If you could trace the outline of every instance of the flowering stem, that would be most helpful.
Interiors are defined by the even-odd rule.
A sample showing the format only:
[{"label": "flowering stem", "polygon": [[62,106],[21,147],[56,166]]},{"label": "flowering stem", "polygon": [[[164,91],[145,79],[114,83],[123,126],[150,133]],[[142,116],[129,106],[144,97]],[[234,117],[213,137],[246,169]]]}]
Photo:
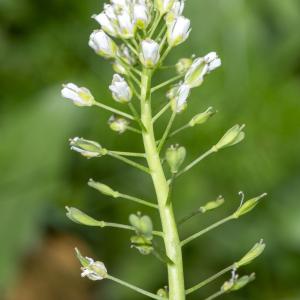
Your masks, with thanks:
[{"label": "flowering stem", "polygon": [[151,93],[153,93],[158,90],[174,82],[183,77],[182,75],[177,75],[179,76],[176,76],[156,86],[151,89]]},{"label": "flowering stem", "polygon": [[226,292],[221,290],[220,291],[210,296],[203,300],[212,300],[217,298],[221,296]]},{"label": "flowering stem", "polygon": [[[103,221],[99,221],[99,227],[103,228],[106,227],[117,228],[127,230],[134,231],[136,230],[135,227],[127,225],[116,223],[107,222]],[[153,235],[154,235],[158,236],[163,237],[163,233],[159,231],[152,231]]]},{"label": "flowering stem", "polygon": [[153,117],[152,122],[153,124],[167,111],[171,104],[171,102],[169,102]]},{"label": "flowering stem", "polygon": [[151,207],[157,209],[158,209],[158,205],[156,204],[154,204],[144,200],[131,196],[125,194],[121,194],[120,192],[119,197],[138,203],[149,207]]},{"label": "flowering stem", "polygon": [[170,119],[165,131],[162,137],[158,146],[158,152],[160,152],[168,136],[174,121],[176,116],[176,112],[173,112]]},{"label": "flowering stem", "polygon": [[138,169],[147,173],[150,173],[150,170],[146,167],[140,164],[126,158],[122,156],[109,151],[107,154],[110,156],[120,160]]},{"label": "flowering stem", "polygon": [[109,151],[112,153],[123,156],[134,157],[140,157],[144,158],[146,157],[145,153],[138,153],[130,152],[114,151]]},{"label": "flowering stem", "polygon": [[191,288],[186,290],[186,295],[190,294],[205,286],[210,283],[217,279],[228,272],[234,269],[235,267],[235,265],[230,265],[230,266],[226,268],[215,274],[209,278],[199,283]]},{"label": "flowering stem", "polygon": [[223,219],[202,230],[192,235],[186,239],[181,242],[181,246],[184,246],[195,239],[201,236],[218,227],[228,222],[229,221],[234,219],[234,217],[235,216],[231,215],[230,216]]},{"label": "flowering stem", "polygon": [[187,166],[175,176],[178,177],[184,173],[188,171],[193,167],[196,165],[208,156],[213,153],[215,153],[214,149],[211,149],[209,150],[195,160]]},{"label": "flowering stem", "polygon": [[94,105],[106,110],[114,113],[129,119],[131,120],[135,120],[135,118],[131,115],[123,112],[119,110],[115,109],[111,107],[95,101],[94,104]]},{"label": "flowering stem", "polygon": [[169,187],[161,162],[156,144],[154,132],[153,128],[150,93],[151,79],[151,71],[144,69],[142,77],[141,94],[141,114],[143,123],[147,129],[147,132],[143,132],[143,140],[148,163],[151,173],[152,180],[155,188],[164,235],[165,248],[167,257],[169,257],[173,264],[168,264],[168,277],[169,299],[176,300],[185,300],[185,294],[183,270],[182,256],[181,247],[174,215],[172,204],[166,206],[169,194]]},{"label": "flowering stem", "polygon": [[161,300],[165,300],[167,298],[164,298],[150,292],[144,290],[140,288],[126,282],[110,275],[106,275],[108,276],[106,278],[124,286],[133,290],[137,292],[153,299]]}]

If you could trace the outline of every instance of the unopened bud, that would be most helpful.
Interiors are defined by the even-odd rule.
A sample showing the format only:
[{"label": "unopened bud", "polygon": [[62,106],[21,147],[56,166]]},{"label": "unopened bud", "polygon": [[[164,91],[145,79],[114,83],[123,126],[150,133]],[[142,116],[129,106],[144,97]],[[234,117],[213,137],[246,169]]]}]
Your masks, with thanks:
[{"label": "unopened bud", "polygon": [[126,119],[122,117],[119,117],[114,115],[109,118],[108,123],[111,129],[112,130],[119,133],[120,134],[124,133],[127,130],[129,123],[130,122]]},{"label": "unopened bud", "polygon": [[150,240],[143,236],[137,235],[139,236],[133,236],[131,237],[131,241],[132,247],[137,249],[142,255],[148,255],[152,253],[153,249],[152,243],[151,240]]},{"label": "unopened bud", "polygon": [[109,88],[112,93],[114,100],[121,103],[127,103],[131,101],[133,95],[131,89],[125,79],[118,74],[115,74],[114,73],[112,82]]},{"label": "unopened bud", "polygon": [[157,64],[160,58],[159,44],[153,40],[149,39],[145,39],[147,40],[143,40],[141,44],[141,51],[139,57],[141,62],[145,67],[150,68],[154,68]]},{"label": "unopened bud", "polygon": [[238,218],[243,215],[253,210],[259,202],[259,200],[268,195],[265,193],[257,197],[251,199],[242,204],[233,215],[236,218]]},{"label": "unopened bud", "polygon": [[67,212],[66,215],[69,219],[78,224],[89,226],[99,226],[99,224],[100,222],[91,217],[79,210],[75,208],[71,207],[66,207]]},{"label": "unopened bud", "polygon": [[231,289],[231,291],[236,291],[241,289],[251,282],[255,280],[255,273],[252,273],[252,274],[248,276],[249,275],[243,276],[241,277],[236,280],[233,285]]},{"label": "unopened bud", "polygon": [[208,211],[213,210],[219,207],[223,204],[225,200],[224,200],[223,196],[219,196],[215,201],[211,201],[207,203],[203,206],[198,209],[203,213],[206,213]]},{"label": "unopened bud", "polygon": [[73,150],[88,158],[100,157],[107,154],[107,150],[103,148],[102,147],[99,143],[92,141],[83,139],[83,138],[76,137],[76,138],[71,139],[70,142],[71,150]]},{"label": "unopened bud", "polygon": [[89,179],[88,184],[91,187],[99,191],[99,192],[103,194],[114,198],[118,198],[120,196],[119,192],[113,190],[113,189],[106,185],[99,182],[95,182],[93,179]]},{"label": "unopened bud", "polygon": [[223,137],[220,140],[213,148],[215,152],[216,152],[224,148],[232,146],[239,143],[240,142],[244,139],[245,135],[246,134],[242,131],[245,127],[245,125],[239,126],[241,125],[235,125],[225,133]]},{"label": "unopened bud", "polygon": [[194,127],[194,126],[203,124],[207,122],[209,118],[210,119],[217,111],[212,107],[210,107],[204,112],[200,113],[196,115],[190,120],[189,125],[190,127]]},{"label": "unopened bud", "polygon": [[173,145],[167,149],[166,154],[166,159],[170,168],[171,173],[176,174],[183,163],[185,159],[186,155],[186,150],[184,147],[177,145]]},{"label": "unopened bud", "polygon": [[261,242],[255,244],[253,248],[241,259],[236,263],[236,267],[238,268],[245,265],[249,264],[259,256],[262,254],[266,246],[263,240],[259,241]]},{"label": "unopened bud", "polygon": [[167,38],[169,46],[174,47],[182,43],[188,38],[191,31],[190,24],[191,23],[189,19],[183,16],[178,16],[173,22],[168,25],[167,34]]},{"label": "unopened bud", "polygon": [[113,64],[113,69],[116,73],[124,75],[128,74],[127,73],[127,72],[123,65],[117,61],[116,60]]},{"label": "unopened bud", "polygon": [[113,40],[102,30],[96,30],[90,35],[89,44],[89,45],[97,54],[102,56],[106,58],[113,58],[116,56],[117,50],[117,46]]},{"label": "unopened bud", "polygon": [[152,237],[153,227],[152,221],[150,217],[146,215],[142,216],[141,215],[139,212],[136,216],[136,214],[132,214],[129,216],[129,220],[130,224],[134,227],[137,234],[145,237],[149,239],[153,238]]},{"label": "unopened bud", "polygon": [[192,59],[187,58],[183,58],[179,60],[176,65],[176,70],[179,75],[184,75],[188,71],[191,66],[193,61],[192,60]]},{"label": "unopened bud", "polygon": [[163,288],[162,288],[157,291],[157,295],[160,297],[168,299],[167,298],[169,297],[169,293],[168,292],[167,287]]},{"label": "unopened bud", "polygon": [[71,100],[75,105],[80,106],[91,106],[93,105],[95,101],[91,91],[84,87],[79,87],[75,84],[71,83],[69,83],[65,85],[64,84],[60,94],[65,98]]}]

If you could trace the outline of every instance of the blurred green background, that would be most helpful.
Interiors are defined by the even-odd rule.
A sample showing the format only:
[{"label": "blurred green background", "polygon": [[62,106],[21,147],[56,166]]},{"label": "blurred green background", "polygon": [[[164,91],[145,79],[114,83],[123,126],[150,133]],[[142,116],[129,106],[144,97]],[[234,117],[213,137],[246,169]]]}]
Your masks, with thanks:
[{"label": "blurred green background", "polygon": [[[78,226],[66,220],[64,205],[75,206],[98,218],[113,222],[127,223],[129,213],[142,209],[134,204],[113,200],[97,194],[85,184],[90,177],[108,184],[126,193],[152,199],[153,191],[149,179],[127,166],[108,158],[86,160],[69,150],[68,138],[78,136],[94,139],[111,149],[140,151],[142,147],[138,136],[130,132],[120,136],[111,132],[107,125],[108,113],[95,109],[78,109],[60,97],[61,83],[74,82],[90,88],[97,99],[112,103],[108,88],[113,73],[109,62],[94,55],[87,45],[88,35],[98,26],[89,16],[101,10],[103,3],[98,0],[51,0],[46,2],[38,0],[0,0],[0,63],[1,95],[0,128],[1,132],[0,163],[1,172],[0,183],[0,299],[10,300],[61,299],[88,299],[133,300],[144,298],[110,282],[92,284],[79,278],[79,266],[73,257],[73,248],[78,245],[105,263],[112,274],[154,291],[165,284],[165,267],[153,257],[142,257],[129,246],[129,233],[106,229],[101,231]],[[197,218],[182,227],[181,237],[185,237],[231,212],[239,203],[238,191],[243,190],[248,198],[268,191],[269,195],[254,212],[195,241],[184,249],[187,287],[192,285],[232,263],[262,237],[268,245],[265,254],[241,273],[257,272],[257,281],[238,293],[228,295],[223,299],[300,300],[300,141],[300,4],[299,0],[187,0],[185,15],[191,18],[193,29],[188,42],[174,50],[169,59],[170,64],[182,56],[203,55],[215,49],[223,59],[223,67],[206,78],[205,84],[194,92],[187,110],[176,122],[176,126],[183,124],[195,114],[213,105],[220,112],[206,125],[186,131],[172,140],[187,147],[189,161],[207,149],[229,128],[236,123],[247,123],[247,139],[241,144],[207,159],[176,183],[174,204],[178,218],[220,194],[224,195],[227,203],[216,212]],[[229,276],[192,295],[190,299],[204,298],[218,288]],[[157,103],[162,103],[165,97],[157,94]],[[153,213],[142,208],[144,213]],[[153,216],[158,229],[158,220]]]}]

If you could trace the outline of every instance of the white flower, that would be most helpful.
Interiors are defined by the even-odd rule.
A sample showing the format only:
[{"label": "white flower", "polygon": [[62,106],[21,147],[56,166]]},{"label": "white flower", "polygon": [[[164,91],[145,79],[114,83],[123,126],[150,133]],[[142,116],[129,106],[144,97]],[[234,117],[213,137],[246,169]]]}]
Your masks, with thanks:
[{"label": "white flower", "polygon": [[107,270],[104,264],[103,263],[98,261],[94,262],[93,258],[85,257],[85,260],[87,260],[89,264],[85,267],[81,267],[82,273],[81,272],[81,277],[87,277],[91,280],[95,281],[102,280],[107,277]]},{"label": "white flower", "polygon": [[134,37],[136,28],[135,23],[132,17],[130,12],[125,10],[122,10],[118,15],[117,13],[118,26],[119,34],[122,38],[127,39],[132,38]]},{"label": "white flower", "polygon": [[149,24],[151,20],[149,9],[145,3],[138,3],[134,5],[133,10],[134,20],[137,27],[141,29],[146,29]]},{"label": "white flower", "polygon": [[185,0],[176,0],[173,5],[171,9],[166,16],[166,22],[168,25],[172,23],[178,17],[182,15],[185,5]]},{"label": "white flower", "polygon": [[159,11],[161,15],[165,14],[167,12],[171,9],[173,5],[175,0],[155,0],[155,5]]},{"label": "white flower", "polygon": [[112,58],[116,57],[117,47],[113,40],[102,30],[95,30],[90,36],[89,42],[89,46],[98,54],[106,58]]},{"label": "white flower", "polygon": [[106,154],[107,150],[103,148],[102,147],[99,143],[92,141],[83,139],[83,138],[76,137],[70,140],[70,142],[71,150],[75,151],[79,153],[85,157],[90,158],[99,157]]},{"label": "white flower", "polygon": [[118,102],[123,103],[127,103],[131,101],[132,97],[132,92],[128,84],[123,77],[122,78],[119,74],[115,74],[113,77],[113,79],[111,85],[110,84],[109,88],[112,92],[113,98]]},{"label": "white flower", "polygon": [[112,21],[107,15],[105,12],[103,12],[97,15],[93,15],[92,18],[96,20],[101,26],[104,31],[110,35],[114,37],[117,37],[117,32],[114,25]]},{"label": "white flower", "polygon": [[125,132],[127,130],[129,123],[130,122],[126,119],[121,117],[117,117],[114,115],[109,118],[108,123],[110,127],[112,130],[117,132],[121,134]]},{"label": "white flower", "polygon": [[150,39],[145,39],[147,40],[143,40],[141,44],[141,52],[139,56],[141,62],[145,67],[152,68],[156,66],[160,58],[159,45],[159,44],[154,41]]},{"label": "white flower", "polygon": [[182,43],[187,39],[189,35],[191,30],[190,27],[190,20],[182,16],[178,16],[172,23],[168,25],[167,36],[168,42],[170,46],[176,46]]},{"label": "white flower", "polygon": [[201,85],[203,83],[204,77],[204,76],[212,71],[217,68],[221,66],[221,60],[216,53],[217,52],[211,52],[204,57],[195,59],[185,77],[185,83],[191,88],[197,87]]},{"label": "white flower", "polygon": [[72,100],[75,105],[80,106],[92,106],[94,103],[94,98],[90,91],[87,88],[83,87],[79,87],[76,85],[72,83],[67,83],[69,84],[63,85],[63,89],[61,90],[61,94],[64,98]]},{"label": "white flower", "polygon": [[179,113],[181,112],[186,108],[187,100],[190,94],[190,87],[185,84],[179,84],[169,91],[168,95],[167,95],[171,100],[171,106],[173,111],[177,113]]}]

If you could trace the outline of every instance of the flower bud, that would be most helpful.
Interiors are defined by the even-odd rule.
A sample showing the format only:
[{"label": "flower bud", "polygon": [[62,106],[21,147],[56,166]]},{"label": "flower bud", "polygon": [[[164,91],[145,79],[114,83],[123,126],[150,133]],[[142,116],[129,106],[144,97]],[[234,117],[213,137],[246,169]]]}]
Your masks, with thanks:
[{"label": "flower bud", "polygon": [[183,163],[185,159],[186,155],[186,150],[184,147],[180,147],[179,145],[173,145],[167,149],[166,154],[166,159],[170,168],[170,170],[172,174],[176,174]]},{"label": "flower bud", "polygon": [[204,78],[204,76],[220,66],[221,66],[221,61],[216,52],[211,52],[204,57],[195,59],[185,77],[185,83],[189,85],[191,89],[192,88],[200,86],[203,82]]},{"label": "flower bud", "polygon": [[63,85],[63,88],[61,92],[62,97],[72,100],[75,105],[80,106],[92,106],[94,103],[94,98],[90,91],[87,88],[83,87],[79,87],[76,85],[72,83],[67,83],[69,84]]},{"label": "flower bud", "polygon": [[137,215],[133,214],[132,213],[129,217],[129,221],[131,225],[135,228],[137,234],[140,235],[141,235],[149,239],[152,239],[153,225],[150,217],[146,215],[142,216],[141,215],[139,212]]},{"label": "flower bud", "polygon": [[105,32],[114,37],[118,37],[116,36],[118,35],[114,24],[113,25],[113,21],[109,18],[105,12],[103,12],[97,15],[93,15],[92,18],[96,20],[101,26],[101,27]]},{"label": "flower bud", "polygon": [[124,75],[127,75],[127,72],[123,65],[121,63],[117,61],[116,60],[113,64],[113,69],[116,73]]},{"label": "flower bud", "polygon": [[113,131],[118,132],[120,134],[124,133],[127,129],[129,124],[129,121],[126,119],[122,117],[117,117],[114,115],[110,117],[108,123],[110,127]]},{"label": "flower bud", "polygon": [[184,75],[188,71],[192,64],[192,60],[188,58],[184,58],[180,59],[176,65],[176,70],[179,75]]},{"label": "flower bud", "polygon": [[96,142],[77,137],[70,140],[71,151],[72,150],[73,150],[88,158],[100,157],[107,154],[107,150],[103,148],[102,147],[102,146]]},{"label": "flower bud", "polygon": [[174,112],[179,113],[180,113],[185,110],[185,109],[187,105],[187,100],[189,96],[191,91],[189,87],[187,85],[183,84],[179,84],[174,87],[168,92],[167,97],[171,99],[171,108]]},{"label": "flower bud", "polygon": [[185,5],[184,0],[176,0],[173,5],[171,9],[167,14],[165,20],[166,18],[166,24],[168,25],[175,21],[177,17],[181,16],[183,12],[184,8]]},{"label": "flower bud", "polygon": [[91,258],[87,257],[83,257],[77,248],[76,249],[75,247],[76,255],[82,266],[81,269],[82,270],[81,277],[86,277],[93,281],[96,281],[105,279],[108,275],[107,270],[103,262],[98,261],[94,262],[95,261]]},{"label": "flower bud", "polygon": [[131,101],[133,95],[131,90],[128,84],[125,79],[118,74],[113,75],[113,79],[111,84],[109,87],[115,100],[116,101],[122,103],[127,103]]},{"label": "flower bud", "polygon": [[220,140],[213,148],[216,152],[224,148],[232,146],[239,143],[240,142],[244,139],[245,135],[246,134],[242,131],[245,127],[245,125],[239,126],[241,125],[235,125],[225,133],[223,137]]},{"label": "flower bud", "polygon": [[159,44],[154,41],[150,39],[145,39],[147,40],[143,40],[141,44],[141,51],[139,57],[141,62],[145,67],[150,68],[154,68],[157,64],[160,58],[159,45]]},{"label": "flower bud", "polygon": [[99,182],[95,182],[93,179],[89,179],[88,184],[91,187],[99,191],[99,192],[103,194],[114,198],[118,198],[120,196],[119,192],[113,190],[113,189],[106,185]]},{"label": "flower bud", "polygon": [[142,255],[147,255],[151,254],[154,249],[153,248],[151,240],[150,240],[143,236],[137,235],[139,236],[133,236],[131,237],[131,241],[132,247],[137,249]]},{"label": "flower bud", "polygon": [[213,210],[221,206],[222,204],[223,206],[224,200],[223,196],[219,196],[215,201],[211,201],[207,203],[203,206],[200,207],[199,210],[200,211],[203,213],[206,213],[208,211]]},{"label": "flower bud", "polygon": [[121,38],[125,39],[129,39],[134,37],[136,29],[135,23],[134,19],[133,19],[130,11],[125,9],[121,9],[117,15],[118,25],[118,32]]},{"label": "flower bud", "polygon": [[212,107],[209,107],[205,112],[201,113],[200,113],[196,115],[190,120],[189,125],[190,127],[194,127],[194,126],[203,124],[207,122],[209,118],[210,119],[217,111]]},{"label": "flower bud", "polygon": [[174,47],[182,43],[187,39],[189,35],[191,30],[190,27],[190,20],[182,16],[179,16],[179,17],[175,19],[175,21],[168,25],[167,33],[167,37],[168,43],[170,46]]},{"label": "flower bud", "polygon": [[99,221],[98,221],[91,217],[79,210],[75,208],[66,206],[67,213],[66,214],[67,217],[74,222],[78,224],[89,226],[99,226]]},{"label": "flower bud", "polygon": [[236,291],[241,289],[251,282],[255,280],[255,273],[253,273],[249,276],[247,275],[236,279],[236,280],[233,285],[231,289],[231,291]]},{"label": "flower bud", "polygon": [[156,7],[159,11],[161,15],[163,15],[169,11],[172,7],[175,1],[176,0],[155,0],[155,5]]},{"label": "flower bud", "polygon": [[117,50],[117,46],[111,38],[102,30],[96,30],[90,35],[89,44],[89,45],[97,54],[102,56],[106,58],[113,58],[116,56]]},{"label": "flower bud", "polygon": [[160,297],[165,298],[167,299],[169,296],[168,292],[167,287],[163,288],[162,288],[157,291],[157,295]]},{"label": "flower bud", "polygon": [[253,248],[241,259],[236,263],[236,267],[238,268],[245,265],[249,264],[255,259],[259,256],[261,255],[265,248],[265,244],[263,240],[259,241],[261,242],[255,244]]},{"label": "flower bud", "polygon": [[133,10],[134,19],[135,23],[138,28],[143,30],[146,29],[149,24],[151,20],[151,18],[149,10],[147,5],[146,4],[138,3],[134,5]]},{"label": "flower bud", "polygon": [[242,204],[233,215],[236,218],[238,218],[243,215],[246,214],[254,209],[259,202],[263,197],[267,196],[267,194],[265,193],[257,197],[251,199]]}]

